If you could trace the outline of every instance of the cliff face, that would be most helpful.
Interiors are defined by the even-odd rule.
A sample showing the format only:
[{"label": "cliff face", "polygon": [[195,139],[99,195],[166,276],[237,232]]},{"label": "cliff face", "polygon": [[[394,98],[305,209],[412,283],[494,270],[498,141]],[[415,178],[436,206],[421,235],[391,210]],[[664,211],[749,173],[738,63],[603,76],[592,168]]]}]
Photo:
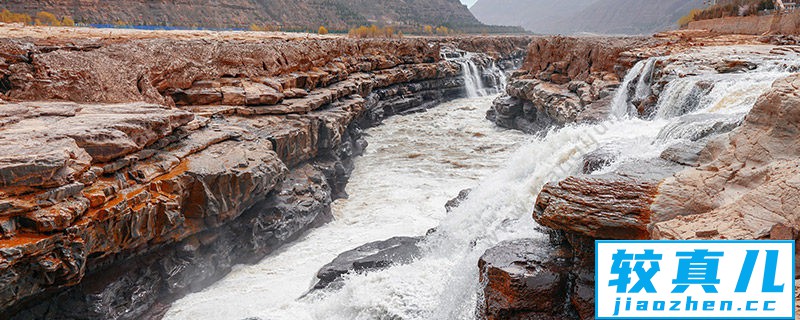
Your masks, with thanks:
[{"label": "cliff face", "polygon": [[647,34],[675,28],[677,20],[694,8],[700,8],[705,6],[701,0],[581,0],[559,1],[526,0],[522,1],[494,0],[480,0],[470,9],[480,21],[489,24],[509,24],[519,26],[536,33],[549,34],[568,34],[583,33],[608,34]]},{"label": "cliff face", "polygon": [[[532,217],[550,236],[549,240],[532,239],[503,242],[486,252],[479,263],[486,298],[480,310],[487,319],[503,319],[510,315],[540,319],[594,319],[594,240],[600,239],[763,239],[800,240],[798,209],[798,176],[797,121],[798,74],[777,81],[761,96],[743,120],[734,114],[718,114],[692,109],[699,99],[673,100],[661,107],[675,107],[678,114],[664,117],[672,122],[657,134],[661,137],[676,130],[683,140],[665,145],[659,156],[620,162],[609,169],[605,167],[621,156],[600,146],[584,156],[579,173],[545,185],[537,196]],[[795,73],[797,68],[782,61],[794,61],[795,47],[752,46],[761,42],[772,42],[783,37],[757,39],[751,36],[711,36],[707,33],[678,32],[663,34],[656,38],[564,38],[536,39],[531,43],[523,69],[511,79],[505,96],[498,98],[488,116],[499,125],[535,133],[572,123],[600,123],[606,120],[612,102],[609,93],[625,83],[620,90],[629,100],[629,116],[647,119],[653,117],[661,98],[668,95],[666,85],[696,72],[705,72],[712,80],[698,81],[697,90],[714,86],[724,87],[714,77],[768,68],[772,59]],[[631,69],[628,82],[619,82],[637,60],[653,57],[650,69]],[[725,100],[714,108],[734,108],[738,102]],[[747,82],[754,88],[752,99],[756,101],[759,85]],[[596,139],[587,131],[587,139]],[[666,143],[658,138],[653,143]]]},{"label": "cliff face", "polygon": [[237,33],[203,34],[203,40],[183,33],[163,33],[161,38],[125,30],[126,37],[100,39],[92,37],[29,37],[0,39],[0,73],[2,77],[0,112],[0,240],[0,311],[4,316],[21,318],[75,318],[88,319],[135,318],[158,312],[159,306],[190,291],[201,289],[229,271],[233,264],[257,261],[306,229],[330,220],[330,202],[341,196],[355,157],[366,147],[360,131],[390,115],[423,109],[465,93],[459,64],[440,59],[440,44],[486,47],[500,58],[518,58],[528,38],[357,40],[338,38],[300,39],[265,39]]},{"label": "cliff face", "polygon": [[11,0],[3,2],[0,6],[16,12],[23,12],[31,14],[44,10],[60,16],[72,16],[75,21],[96,24],[113,24],[120,20],[126,24],[156,26],[166,25],[173,26],[199,26],[213,28],[246,28],[254,23],[261,25],[266,23],[283,25],[287,28],[302,28],[315,30],[321,25],[333,30],[346,30],[350,27],[375,23],[417,28],[422,25],[444,26],[463,29],[473,28],[477,31],[484,26],[472,16],[468,9],[457,0],[412,0],[390,1],[342,0],[329,1],[315,0],[292,1],[274,0],[155,1],[90,0]]},{"label": "cliff face", "polygon": [[594,121],[605,118],[609,111],[610,100],[625,73],[640,57],[628,50],[664,44],[663,40],[638,37],[621,38],[617,37],[600,37],[586,38],[564,37],[542,37],[534,39],[528,49],[523,66],[509,83],[506,94],[497,99],[487,114],[488,118],[500,126],[537,134],[554,126],[562,126],[568,123]]}]

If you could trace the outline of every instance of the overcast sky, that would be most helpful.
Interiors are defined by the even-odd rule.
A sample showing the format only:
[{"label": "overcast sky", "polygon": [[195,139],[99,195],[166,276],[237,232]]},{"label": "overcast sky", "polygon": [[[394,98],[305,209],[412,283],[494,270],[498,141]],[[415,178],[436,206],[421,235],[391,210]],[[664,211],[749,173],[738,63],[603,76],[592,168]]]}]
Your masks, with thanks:
[{"label": "overcast sky", "polygon": [[462,0],[460,1],[468,6],[470,6],[474,4],[477,0]]}]

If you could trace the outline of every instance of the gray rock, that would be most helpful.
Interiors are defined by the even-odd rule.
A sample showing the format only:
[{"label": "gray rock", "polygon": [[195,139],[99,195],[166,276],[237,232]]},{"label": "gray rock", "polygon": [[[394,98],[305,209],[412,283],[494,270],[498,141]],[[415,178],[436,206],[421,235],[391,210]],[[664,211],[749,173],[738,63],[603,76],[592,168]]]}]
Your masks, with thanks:
[{"label": "gray rock", "polygon": [[341,278],[341,276],[350,272],[357,272],[380,269],[388,267],[392,265],[409,263],[420,256],[420,250],[418,244],[422,237],[395,237],[387,240],[368,243],[341,254],[331,262],[320,269],[317,274],[319,281],[315,284],[314,289],[323,289],[329,286]]},{"label": "gray rock", "polygon": [[460,206],[461,203],[468,198],[470,193],[472,192],[472,191],[471,187],[467,189],[461,190],[458,195],[454,198],[448,201],[445,205],[446,210],[449,214],[452,210]]}]

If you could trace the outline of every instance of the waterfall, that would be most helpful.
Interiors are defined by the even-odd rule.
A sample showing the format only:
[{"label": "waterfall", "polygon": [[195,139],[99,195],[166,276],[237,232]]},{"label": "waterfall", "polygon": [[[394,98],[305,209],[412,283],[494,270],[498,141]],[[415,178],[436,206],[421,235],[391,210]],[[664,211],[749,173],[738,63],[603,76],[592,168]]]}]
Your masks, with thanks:
[{"label": "waterfall", "polygon": [[504,71],[498,67],[494,60],[484,55],[469,52],[457,51],[455,53],[449,52],[443,55],[444,58],[459,64],[461,68],[465,89],[467,94],[467,98],[476,98],[496,94],[504,90],[507,82],[507,77]]},{"label": "waterfall", "polygon": [[[483,119],[483,113],[491,102],[489,98],[457,100],[424,113],[390,119],[381,127],[369,129],[370,146],[365,156],[356,160],[356,169],[347,188],[351,198],[337,201],[334,207],[335,221],[317,229],[256,265],[236,267],[230,275],[210,288],[188,296],[175,303],[164,319],[243,319],[249,317],[280,320],[343,319],[474,319],[481,286],[476,262],[485,251],[501,241],[525,238],[545,238],[531,218],[531,208],[543,184],[579,173],[584,155],[602,146],[621,156],[597,174],[607,172],[624,163],[656,158],[669,146],[734,126],[775,79],[785,76],[800,60],[797,55],[778,56],[745,47],[746,54],[775,56],[777,68],[761,68],[741,73],[721,74],[707,67],[710,62],[698,58],[710,51],[715,56],[732,56],[712,48],[699,49],[682,59],[672,57],[664,63],[682,68],[659,70],[659,74],[680,74],[663,79],[669,81],[656,104],[658,116],[650,120],[627,116],[631,101],[650,95],[656,62],[651,59],[638,62],[626,76],[614,99],[615,117],[600,123],[570,125],[549,131],[543,136],[525,136],[491,127]],[[347,274],[338,290],[316,292],[298,300],[313,281],[316,270],[339,253],[367,242],[397,235],[424,235],[434,225],[437,230],[422,241],[422,256],[410,264],[392,266],[378,271]],[[473,85],[468,91],[480,96],[480,63],[455,59],[464,69],[465,82]],[[465,186],[474,187],[469,197],[449,214],[444,213],[443,203]]]},{"label": "waterfall", "polygon": [[629,94],[629,89],[634,81],[638,81],[635,85],[634,98],[649,92],[647,83],[652,75],[652,69],[655,64],[655,58],[650,59],[642,60],[636,63],[626,75],[623,80],[612,101],[611,116],[618,118],[624,117],[628,115],[632,108],[631,100]]},{"label": "waterfall", "polygon": [[473,60],[468,56],[459,62],[461,65],[463,72],[463,77],[468,98],[474,98],[482,96],[481,93],[484,87],[480,70],[478,68]]}]

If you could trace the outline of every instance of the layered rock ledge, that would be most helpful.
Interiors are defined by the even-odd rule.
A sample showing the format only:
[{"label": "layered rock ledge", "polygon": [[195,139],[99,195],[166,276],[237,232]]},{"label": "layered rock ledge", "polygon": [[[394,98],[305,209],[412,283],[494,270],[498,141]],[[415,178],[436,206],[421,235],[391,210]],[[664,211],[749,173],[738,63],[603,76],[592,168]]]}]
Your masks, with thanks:
[{"label": "layered rock ledge", "polygon": [[[609,153],[601,146],[584,157],[582,173],[546,184],[538,195],[532,217],[551,236],[548,240],[532,239],[502,243],[486,251],[479,264],[484,283],[484,301],[478,308],[483,318],[546,319],[553,318],[594,319],[594,240],[599,239],[769,239],[798,240],[799,195],[797,181],[799,152],[794,144],[797,139],[798,74],[773,83],[744,118],[728,115],[697,114],[681,116],[673,125],[693,128],[680,131],[684,141],[667,147],[659,157],[620,164],[603,174],[593,173],[615,160],[616,154]],[[691,31],[658,35],[650,39],[563,38],[534,40],[529,48],[524,68],[511,79],[505,96],[498,99],[487,116],[501,126],[536,133],[573,123],[593,122],[607,118],[615,89],[635,62],[654,56],[648,72],[634,73],[628,87],[620,89],[627,95],[630,115],[648,119],[656,116],[659,95],[665,91],[667,84],[696,67],[717,74],[736,73],[766,67],[732,59],[718,49],[692,50],[690,54],[681,54],[693,47],[743,45],[748,53],[769,67],[769,57],[780,57],[797,52],[796,46],[752,48],[746,45],[763,43],[780,44],[780,37],[716,36]],[[678,101],[673,111],[681,115],[695,111],[698,101]],[[605,58],[573,67],[571,56],[591,57],[601,52]],[[560,303],[556,306],[536,299],[544,295]],[[714,84],[696,83],[697,90],[706,92]],[[598,50],[583,45],[598,40]],[[675,128],[668,126],[659,136]]]},{"label": "layered rock ledge", "polygon": [[[650,57],[663,56],[697,47],[750,44],[759,44],[763,42],[772,42],[772,38],[761,39],[751,36],[728,35],[720,36],[704,31],[693,30],[658,34],[652,37],[545,37],[535,38],[528,47],[522,68],[513,74],[505,93],[495,100],[492,108],[487,113],[487,118],[499,126],[535,134],[571,123],[588,123],[601,121],[608,117],[614,94],[628,72],[637,62]],[[642,116],[649,116],[654,101],[637,101]]]},{"label": "layered rock ledge", "polygon": [[316,38],[258,37],[253,35],[161,33],[159,37],[129,36],[116,38],[70,37],[0,38],[0,260],[0,313],[5,317],[38,318],[125,319],[158,315],[164,304],[191,291],[203,288],[228,272],[234,264],[254,262],[307,229],[331,219],[330,202],[345,195],[344,188],[355,157],[367,146],[360,131],[391,115],[419,111],[465,93],[459,64],[441,59],[441,45],[472,50],[483,48],[497,60],[517,60],[529,38],[358,40],[333,37]]}]

